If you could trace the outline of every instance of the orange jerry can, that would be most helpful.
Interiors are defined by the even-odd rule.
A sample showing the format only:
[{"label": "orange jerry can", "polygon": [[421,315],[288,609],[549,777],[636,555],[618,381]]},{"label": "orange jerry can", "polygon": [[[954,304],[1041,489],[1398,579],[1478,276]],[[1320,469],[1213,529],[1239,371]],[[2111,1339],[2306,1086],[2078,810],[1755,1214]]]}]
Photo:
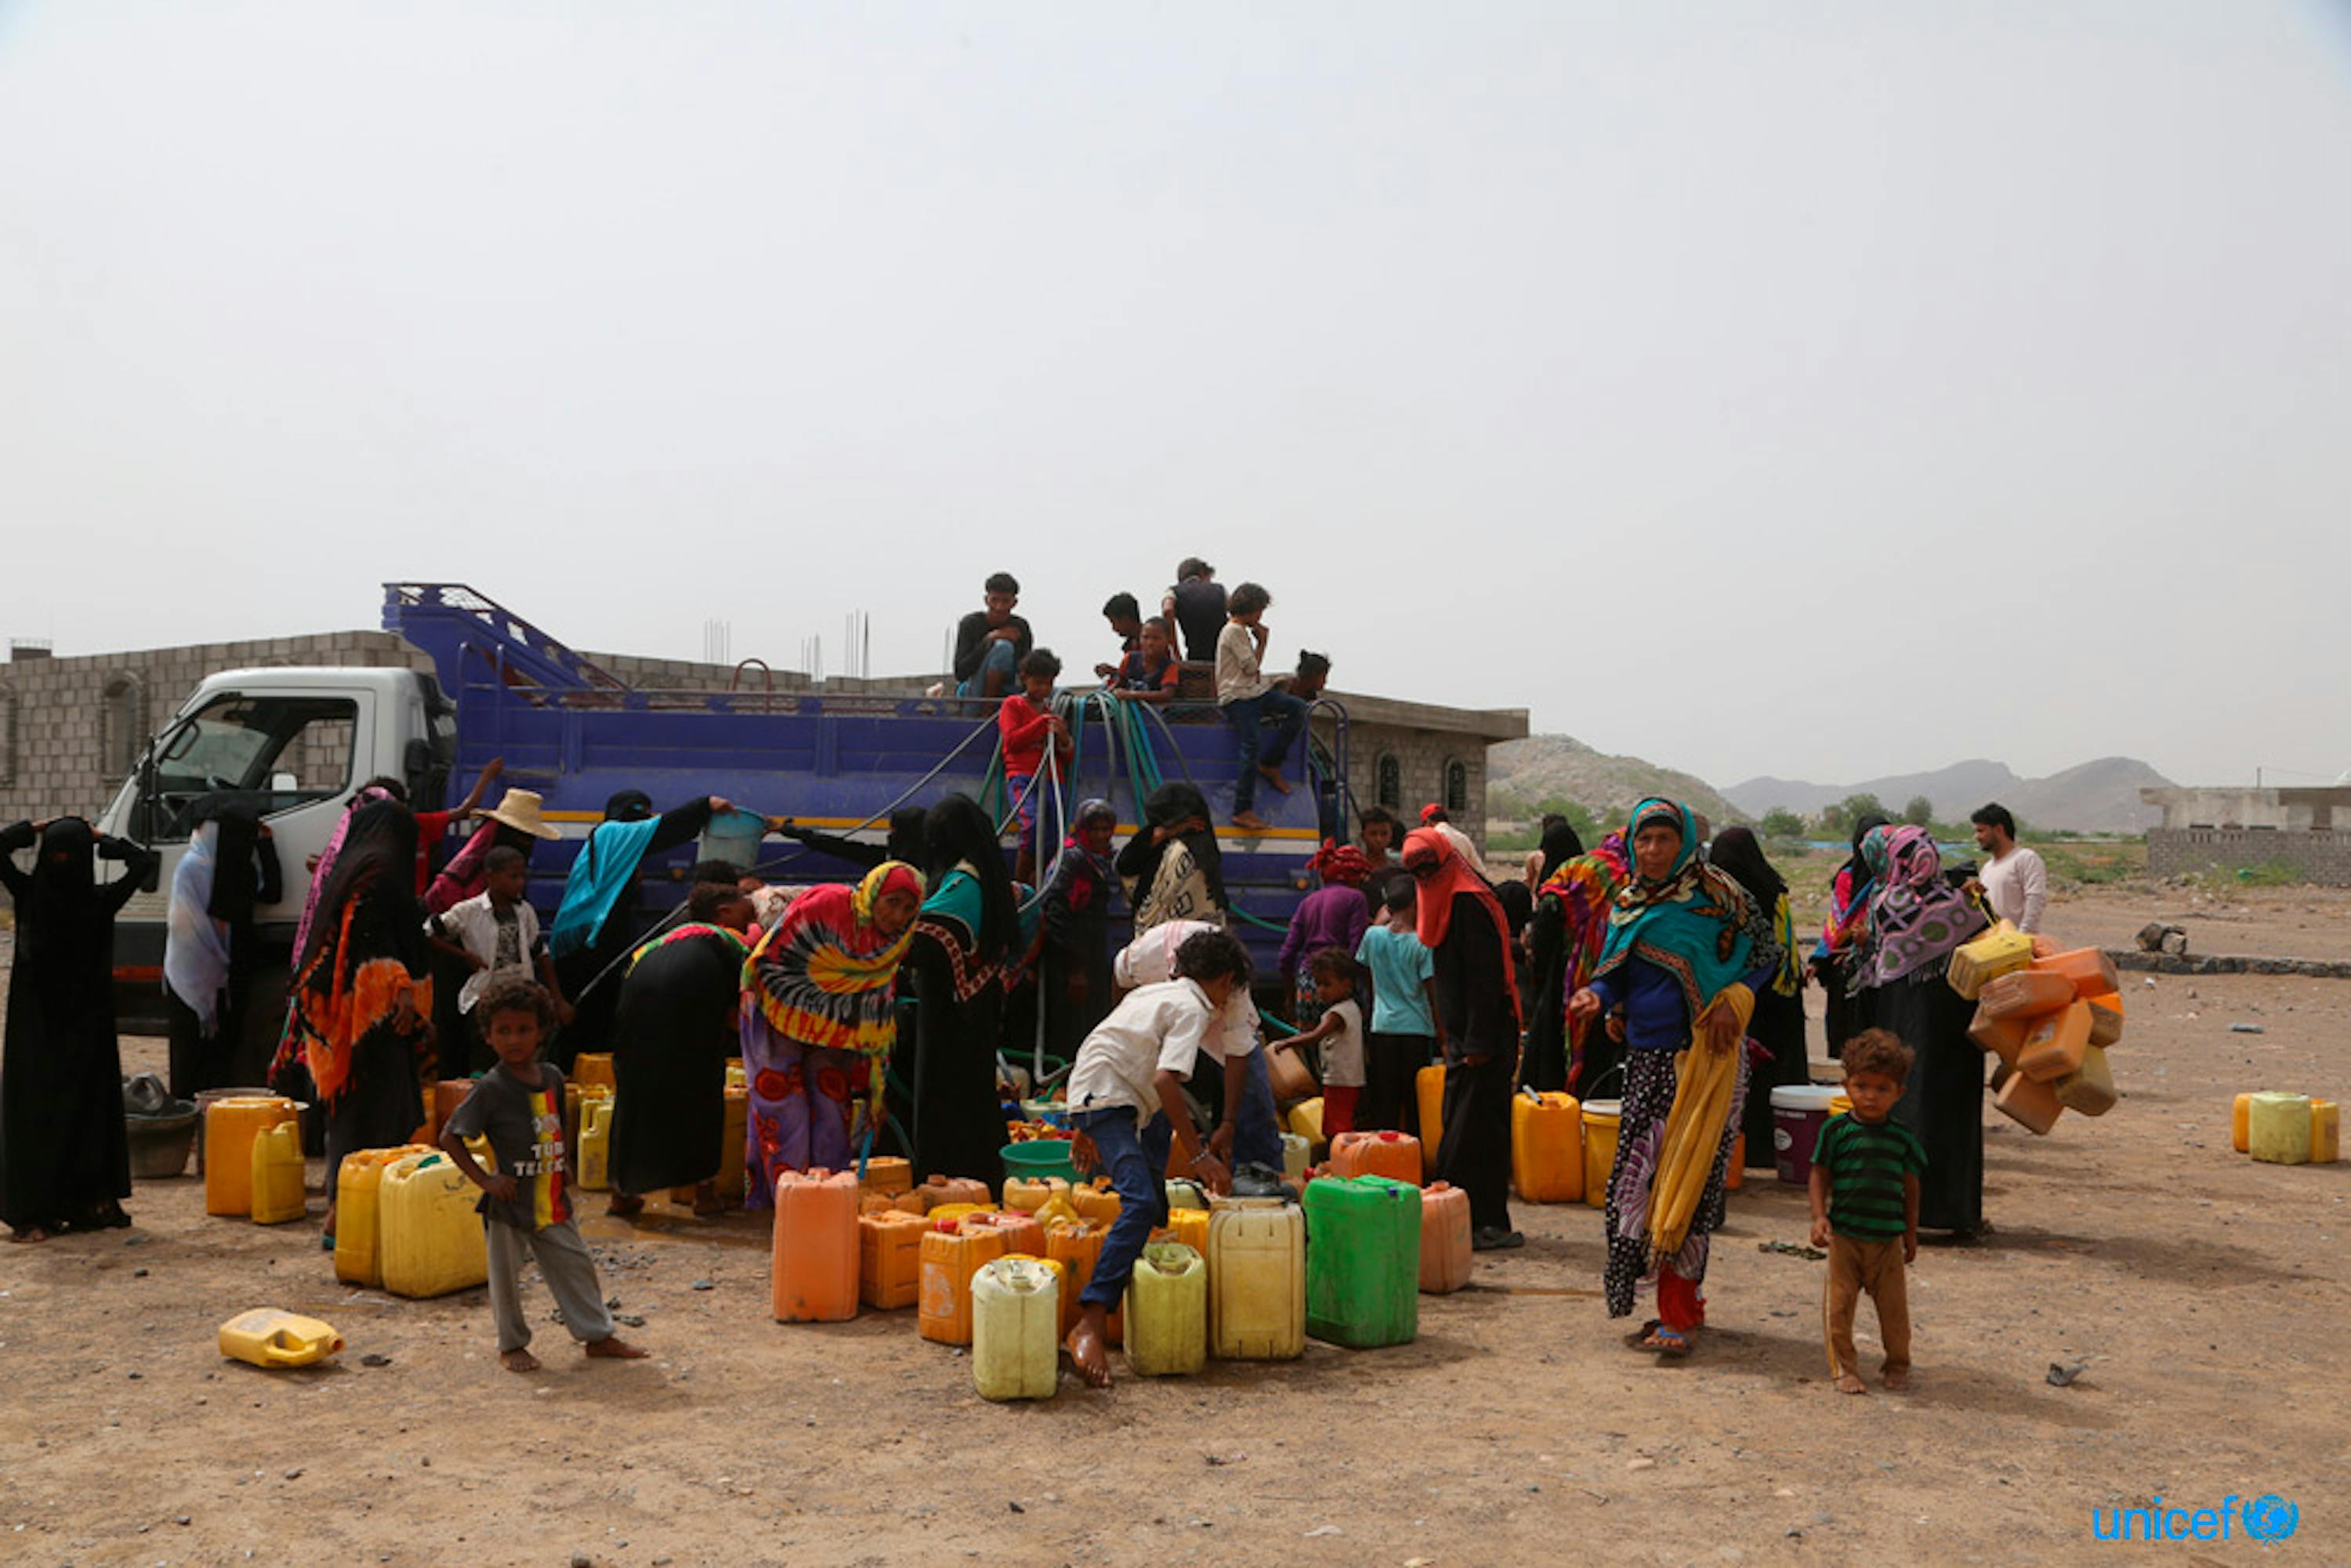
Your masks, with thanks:
[{"label": "orange jerry can", "polygon": [[2021,1015],[1998,1017],[1988,1015],[1980,999],[1968,1031],[1970,1039],[1983,1051],[1999,1058],[2004,1067],[2014,1071],[2019,1052],[2032,1020]]},{"label": "orange jerry can", "polygon": [[1440,1061],[1419,1069],[1415,1076],[1415,1088],[1424,1176],[1433,1176],[1437,1166],[1443,1129],[1442,1111],[1447,1069]]},{"label": "orange jerry can", "polygon": [[1583,1197],[1583,1176],[1579,1101],[1563,1092],[1541,1092],[1527,1088],[1512,1098],[1512,1158],[1514,1184],[1521,1199],[1533,1203],[1574,1203]]},{"label": "orange jerry can", "polygon": [[1063,1338],[1074,1328],[1080,1307],[1079,1297],[1092,1279],[1106,1233],[1102,1227],[1082,1220],[1048,1224],[1046,1228],[1046,1258],[1063,1266],[1060,1331]]},{"label": "orange jerry can", "polygon": [[2095,948],[2081,948],[2031,960],[2030,969],[2036,972],[2062,976],[2073,983],[2078,997],[2084,999],[2112,995],[2119,991],[2119,976],[2116,964],[2102,951]]},{"label": "orange jerry can", "polygon": [[2061,1009],[2077,998],[2077,988],[2070,977],[2034,967],[2001,975],[1987,982],[1980,995],[1977,1018],[1982,1019],[2036,1017]]},{"label": "orange jerry can", "polygon": [[920,1280],[918,1308],[918,1333],[925,1340],[953,1345],[969,1345],[972,1333],[971,1279],[980,1267],[1005,1252],[1005,1231],[987,1226],[967,1231],[927,1228],[919,1245]]},{"label": "orange jerry can", "polygon": [[2045,1135],[2064,1111],[2053,1085],[2035,1080],[2020,1071],[2009,1076],[1995,1097],[1994,1107],[2036,1134]]},{"label": "orange jerry can", "polygon": [[921,1197],[925,1206],[922,1212],[950,1203],[966,1203],[986,1207],[994,1206],[994,1197],[986,1184],[977,1180],[934,1175],[912,1191]]},{"label": "orange jerry can", "polygon": [[921,1218],[894,1209],[860,1215],[858,1221],[859,1263],[859,1294],[863,1304],[880,1310],[894,1310],[917,1305],[920,1291],[920,1242],[928,1227]]},{"label": "orange jerry can", "polygon": [[854,1173],[815,1170],[784,1173],[777,1179],[771,1250],[771,1278],[774,1316],[778,1322],[840,1322],[855,1317],[859,1297],[858,1184]]},{"label": "orange jerry can", "polygon": [[205,1213],[249,1219],[252,1207],[251,1162],[253,1143],[263,1131],[298,1116],[293,1102],[279,1096],[230,1096],[211,1102],[204,1112],[205,1170]]},{"label": "orange jerry can", "polygon": [[1470,1212],[1467,1191],[1437,1181],[1422,1193],[1418,1290],[1426,1293],[1451,1293],[1469,1283],[1473,1259]]},{"label": "orange jerry can", "polygon": [[2101,1048],[2114,1044],[2122,1038],[2125,1013],[2124,1005],[2118,994],[2085,996],[2085,999],[2091,1010],[2092,1019],[2091,1044]]},{"label": "orange jerry can", "polygon": [[1392,1131],[1339,1134],[1332,1140],[1330,1162],[1333,1175],[1343,1177],[1378,1176],[1418,1186],[1424,1175],[1421,1141],[1412,1135]]},{"label": "orange jerry can", "polygon": [[2088,1003],[2077,1000],[2058,1011],[2032,1019],[2016,1056],[2015,1070],[2026,1076],[2049,1083],[2082,1070],[2092,1030],[2092,1010]]},{"label": "orange jerry can", "polygon": [[469,1077],[465,1079],[437,1081],[434,1087],[434,1112],[431,1122],[434,1137],[427,1142],[437,1142],[439,1134],[473,1088],[475,1081]]},{"label": "orange jerry can", "polygon": [[1048,1257],[1044,1228],[1032,1215],[1014,1210],[1001,1210],[970,1214],[957,1221],[958,1228],[987,1227],[1000,1230],[1006,1238],[1005,1254],[1021,1254],[1040,1259]]},{"label": "orange jerry can", "polygon": [[585,1087],[601,1086],[609,1090],[617,1087],[611,1052],[590,1053],[583,1052],[575,1057],[572,1079]]}]

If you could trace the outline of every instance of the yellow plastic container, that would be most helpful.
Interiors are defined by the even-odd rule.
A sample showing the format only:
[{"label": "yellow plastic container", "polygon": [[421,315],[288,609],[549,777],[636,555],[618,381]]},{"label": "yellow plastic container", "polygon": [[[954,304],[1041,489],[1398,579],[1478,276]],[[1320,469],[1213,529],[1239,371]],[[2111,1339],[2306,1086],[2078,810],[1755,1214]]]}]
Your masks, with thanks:
[{"label": "yellow plastic container", "polygon": [[1954,950],[1947,972],[1948,984],[1964,998],[1974,1001],[1989,981],[2000,976],[2027,967],[2033,958],[2032,937],[2002,920],[1983,935]]},{"label": "yellow plastic container", "polygon": [[1207,1191],[1197,1181],[1172,1177],[1164,1184],[1165,1196],[1170,1210],[1191,1209],[1207,1210],[1209,1207]]},{"label": "yellow plastic container", "polygon": [[396,1160],[383,1174],[379,1190],[379,1255],[383,1288],[393,1294],[420,1299],[436,1297],[486,1282],[486,1252],[483,1219],[475,1210],[481,1193],[444,1154],[435,1153]]},{"label": "yellow plastic container", "polygon": [[584,1090],[599,1086],[611,1090],[617,1086],[612,1054],[607,1053],[581,1053],[576,1057],[571,1079],[580,1084]]},{"label": "yellow plastic container", "polygon": [[1282,1149],[1284,1179],[1293,1184],[1302,1185],[1311,1162],[1311,1146],[1306,1138],[1293,1132],[1283,1132],[1280,1136]]},{"label": "yellow plastic container", "polygon": [[719,1173],[716,1178],[716,1192],[725,1203],[741,1204],[746,1191],[746,1167],[748,1112],[747,1090],[731,1089],[725,1092]]},{"label": "yellow plastic container", "polygon": [[277,1309],[253,1309],[223,1323],[217,1333],[220,1354],[266,1369],[309,1365],[340,1352],[345,1344],[338,1332],[321,1321]]},{"label": "yellow plastic container", "polygon": [[1046,1260],[1008,1256],[985,1263],[972,1280],[972,1364],[975,1386],[982,1397],[994,1401],[1051,1398],[1058,1390],[1060,1270]]},{"label": "yellow plastic container", "polygon": [[2313,1164],[2335,1163],[2340,1157],[2340,1121],[2337,1102],[2314,1098],[2311,1102],[2312,1132],[2309,1162]]},{"label": "yellow plastic container", "polygon": [[602,1191],[610,1189],[610,1147],[613,1099],[609,1095],[583,1100],[578,1164],[578,1186],[585,1191]]},{"label": "yellow plastic container", "polygon": [[1305,1341],[1305,1226],[1302,1209],[1295,1203],[1264,1200],[1221,1200],[1211,1212],[1207,1249],[1211,1348],[1217,1358],[1233,1360],[1288,1360],[1301,1355]]},{"label": "yellow plastic container", "polygon": [[1071,1206],[1082,1219],[1106,1227],[1116,1219],[1122,1207],[1122,1201],[1116,1192],[1087,1186],[1074,1187],[1070,1196]]},{"label": "yellow plastic container", "polygon": [[250,1159],[251,1218],[256,1224],[274,1225],[302,1219],[307,1214],[305,1165],[298,1122],[289,1120],[259,1131],[252,1140]]},{"label": "yellow plastic container", "polygon": [[1521,1199],[1535,1204],[1580,1202],[1584,1191],[1580,1104],[1576,1098],[1562,1092],[1525,1091],[1513,1097],[1511,1116],[1513,1180]]},{"label": "yellow plastic container", "polygon": [[1002,1201],[1007,1209],[1033,1214],[1040,1210],[1049,1200],[1058,1197],[1065,1200],[1070,1189],[1069,1181],[1059,1177],[1040,1178],[1008,1177],[1002,1185]]},{"label": "yellow plastic container", "polygon": [[1183,1243],[1157,1242],[1146,1245],[1136,1262],[1124,1298],[1125,1356],[1133,1372],[1144,1376],[1178,1375],[1197,1373],[1205,1366],[1207,1344],[1207,1266],[1197,1250]]},{"label": "yellow plastic container", "polygon": [[212,1102],[207,1108],[204,1125],[206,1214],[249,1218],[252,1209],[251,1143],[263,1130],[296,1117],[293,1101],[276,1096],[234,1096]]},{"label": "yellow plastic container", "polygon": [[1447,1068],[1439,1063],[1421,1068],[1416,1075],[1415,1084],[1417,1105],[1424,1181],[1433,1177],[1437,1168],[1443,1127],[1442,1108]]},{"label": "yellow plastic container", "polygon": [[955,1345],[969,1345],[972,1333],[972,1280],[981,1267],[1005,1254],[1005,1232],[992,1228],[979,1228],[968,1233],[931,1229],[924,1235],[919,1245],[918,1335],[926,1341]]},{"label": "yellow plastic container", "polygon": [[1583,1103],[1581,1113],[1583,1150],[1583,1202],[1596,1209],[1605,1207],[1608,1184],[1615,1155],[1621,1115],[1620,1100],[1595,1100]]},{"label": "yellow plastic container", "polygon": [[392,1148],[354,1151],[344,1157],[336,1186],[336,1242],[334,1253],[336,1277],[344,1282],[373,1288],[382,1285],[379,1254],[379,1198],[381,1176],[391,1165],[407,1156],[426,1155],[433,1151],[422,1145],[408,1145]]},{"label": "yellow plastic container", "polygon": [[2249,1092],[2241,1092],[2232,1098],[2231,1145],[2234,1151],[2241,1154],[2249,1152],[2250,1108],[2253,1095]]},{"label": "yellow plastic container", "polygon": [[927,1212],[925,1217],[935,1224],[957,1222],[971,1215],[1000,1212],[987,1203],[952,1202],[934,1205]]},{"label": "yellow plastic container", "polygon": [[1033,1217],[1049,1230],[1056,1224],[1081,1224],[1086,1223],[1065,1194],[1050,1197],[1035,1210]]},{"label": "yellow plastic container", "polygon": [[1213,1215],[1209,1209],[1171,1209],[1168,1225],[1153,1232],[1155,1239],[1169,1240],[1187,1246],[1206,1258],[1208,1234]]},{"label": "yellow plastic container", "polygon": [[729,1089],[747,1091],[747,1075],[742,1058],[728,1058],[726,1069],[725,1086]]},{"label": "yellow plastic container", "polygon": [[896,1310],[918,1304],[920,1293],[920,1243],[928,1227],[922,1218],[894,1210],[862,1215],[858,1220],[860,1249],[860,1298],[864,1305],[882,1310]]},{"label": "yellow plastic container", "polygon": [[1289,1112],[1288,1122],[1290,1131],[1306,1139],[1311,1148],[1319,1148],[1325,1141],[1322,1135],[1323,1100],[1318,1096],[1293,1105]]},{"label": "yellow plastic container", "polygon": [[2093,1045],[2086,1047],[2081,1069],[2056,1081],[2053,1086],[2060,1103],[2077,1113],[2094,1117],[2105,1114],[2116,1102],[2117,1094],[2105,1049]]},{"label": "yellow plastic container", "polygon": [[2309,1097],[2300,1094],[2270,1092],[2255,1093],[2252,1098],[2248,1124],[2248,1152],[2255,1161],[2291,1165],[2309,1163],[2313,1123]]},{"label": "yellow plastic container", "polygon": [[1092,1280],[1107,1231],[1102,1227],[1080,1219],[1056,1219],[1045,1221],[1045,1256],[1062,1269],[1060,1332],[1065,1336],[1074,1327],[1081,1305],[1079,1298]]},{"label": "yellow plastic container", "polygon": [[860,1183],[865,1191],[892,1196],[910,1191],[913,1186],[910,1162],[904,1157],[875,1155],[867,1159]]}]

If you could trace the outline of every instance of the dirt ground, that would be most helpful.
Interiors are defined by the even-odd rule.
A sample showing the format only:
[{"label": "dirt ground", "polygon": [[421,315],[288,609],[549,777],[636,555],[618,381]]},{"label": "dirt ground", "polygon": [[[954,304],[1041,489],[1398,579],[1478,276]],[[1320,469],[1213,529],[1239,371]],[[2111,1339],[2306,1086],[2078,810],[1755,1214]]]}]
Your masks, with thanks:
[{"label": "dirt ground", "polygon": [[[0,1249],[0,1560],[26,1563],[900,1563],[1460,1564],[1537,1562],[2081,1561],[2095,1509],[2279,1494],[2302,1511],[2291,1542],[2179,1546],[2178,1562],[2350,1562],[2350,1168],[2256,1166],[2229,1149],[2230,1095],[2252,1087],[2351,1092],[2351,982],[2255,977],[2129,978],[2117,1109],[2034,1139],[1987,1109],[1987,1240],[1924,1249],[1911,1283],[1918,1379],[1907,1396],[1836,1396],[1823,1376],[1819,1263],[1758,1249],[1805,1238],[1802,1195],[1765,1178],[1735,1196],[1708,1281],[1712,1325],[1691,1361],[1666,1365],[1627,1349],[1596,1298],[1603,1256],[1597,1210],[1517,1206],[1529,1248],[1479,1262],[1471,1290],[1422,1301],[1416,1343],[1360,1354],[1316,1343],[1294,1364],[1211,1364],[1206,1375],[1088,1392],[1067,1378],[1053,1402],[998,1407],[976,1397],[965,1357],[917,1340],[911,1312],[814,1327],[769,1321],[764,1229],[752,1219],[588,1225],[607,1281],[654,1360],[587,1364],[537,1303],[545,1372],[519,1377],[496,1369],[482,1292],[417,1303],[337,1285],[310,1220],[272,1228],[204,1217],[193,1178],[141,1186],[133,1231]],[[2202,907],[2175,891],[2105,891],[2062,901],[2050,922],[2059,936],[2114,942],[2150,918],[2186,918],[2197,950],[2351,956],[2346,895],[2262,890]],[[323,1316],[350,1342],[331,1365],[270,1374],[218,1356],[216,1325],[259,1304]],[[161,1067],[160,1041],[129,1040],[126,1065]],[[2045,1381],[2051,1363],[2086,1364],[2070,1387]]]}]

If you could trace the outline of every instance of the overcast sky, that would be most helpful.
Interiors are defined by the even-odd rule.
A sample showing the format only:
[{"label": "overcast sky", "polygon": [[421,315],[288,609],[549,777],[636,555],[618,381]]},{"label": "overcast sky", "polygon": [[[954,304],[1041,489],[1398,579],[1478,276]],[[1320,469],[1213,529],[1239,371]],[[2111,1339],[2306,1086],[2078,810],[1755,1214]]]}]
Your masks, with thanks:
[{"label": "overcast sky", "polygon": [[2118,752],[2193,782],[2351,766],[2342,631],[2351,544],[2351,14],[2341,3],[1642,4],[690,5],[0,1],[0,636],[54,638],[60,653],[373,624],[386,578],[467,580],[576,645],[698,657],[706,619],[778,664],[866,609],[877,672],[936,668],[944,629],[995,568],[1017,572],[1040,635],[1081,668],[1106,646],[1096,607],[1117,588],[1154,596],[1186,553],[1272,589],[1275,651],[1329,650],[1342,687],[1532,712],[1535,726],[1730,781],[1759,772],[1838,781],[1989,755],[2032,775]]}]

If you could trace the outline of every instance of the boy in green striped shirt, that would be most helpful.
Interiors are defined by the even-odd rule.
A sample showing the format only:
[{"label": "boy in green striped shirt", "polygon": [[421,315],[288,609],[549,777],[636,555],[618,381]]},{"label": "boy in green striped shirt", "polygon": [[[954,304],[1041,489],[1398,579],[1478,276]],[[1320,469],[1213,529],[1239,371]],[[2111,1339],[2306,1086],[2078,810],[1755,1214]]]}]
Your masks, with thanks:
[{"label": "boy in green striped shirt", "polygon": [[1876,1305],[1885,1355],[1882,1378],[1890,1391],[1908,1386],[1910,1337],[1905,1266],[1916,1258],[1923,1149],[1912,1131],[1889,1118],[1912,1067],[1913,1051],[1890,1031],[1875,1028],[1853,1037],[1841,1054],[1852,1112],[1832,1117],[1823,1125],[1813,1155],[1810,1185],[1813,1244],[1829,1250],[1823,1301],[1824,1336],[1836,1390],[1848,1395],[1865,1394],[1852,1333],[1858,1297],[1865,1290]]}]

